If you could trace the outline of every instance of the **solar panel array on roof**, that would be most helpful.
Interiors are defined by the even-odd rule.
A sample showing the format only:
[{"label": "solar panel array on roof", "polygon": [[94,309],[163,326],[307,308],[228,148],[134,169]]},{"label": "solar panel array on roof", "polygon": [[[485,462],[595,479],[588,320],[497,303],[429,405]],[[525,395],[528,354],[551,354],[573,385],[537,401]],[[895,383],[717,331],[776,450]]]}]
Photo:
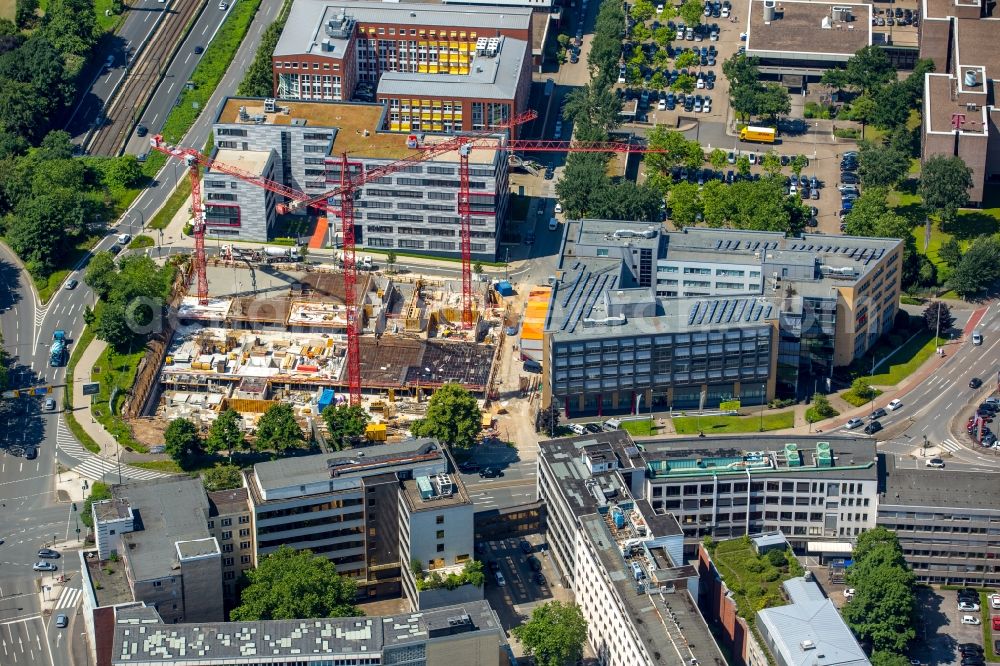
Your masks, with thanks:
[{"label": "solar panel array on roof", "polygon": [[696,302],[694,306],[691,310],[689,314],[688,324],[689,326],[693,324],[694,320],[698,313],[700,308],[701,302]]},{"label": "solar panel array on roof", "polygon": [[734,321],[738,322],[742,319],[747,303],[747,301],[741,298],[738,303],[738,312],[735,313]]}]

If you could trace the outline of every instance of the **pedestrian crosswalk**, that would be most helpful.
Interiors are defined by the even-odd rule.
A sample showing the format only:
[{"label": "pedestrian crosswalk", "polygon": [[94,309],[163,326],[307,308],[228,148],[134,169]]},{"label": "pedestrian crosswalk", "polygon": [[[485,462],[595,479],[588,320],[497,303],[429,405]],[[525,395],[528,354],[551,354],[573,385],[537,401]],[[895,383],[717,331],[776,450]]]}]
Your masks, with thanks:
[{"label": "pedestrian crosswalk", "polygon": [[957,452],[965,448],[960,444],[956,442],[951,439],[944,439],[939,446],[943,450],[951,452]]},{"label": "pedestrian crosswalk", "polygon": [[64,587],[55,606],[56,610],[65,609],[72,609],[77,605],[82,595],[82,589],[68,587]]},{"label": "pedestrian crosswalk", "polygon": [[[58,421],[57,434],[57,446],[68,455],[77,460],[79,464],[73,467],[74,471],[92,480],[100,480],[107,474],[117,475],[119,471],[119,466],[116,462],[99,457],[83,448],[70,431],[61,416]],[[163,473],[129,466],[122,463],[120,467],[121,477],[133,480],[149,480],[169,476]]]}]

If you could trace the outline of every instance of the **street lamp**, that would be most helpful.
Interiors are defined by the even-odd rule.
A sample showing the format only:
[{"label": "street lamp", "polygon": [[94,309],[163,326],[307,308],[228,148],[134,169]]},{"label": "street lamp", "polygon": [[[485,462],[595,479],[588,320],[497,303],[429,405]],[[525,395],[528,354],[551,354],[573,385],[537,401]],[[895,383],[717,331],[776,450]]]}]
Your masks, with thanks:
[{"label": "street lamp", "polygon": [[80,540],[80,534],[81,530],[79,526],[79,521],[78,508],[75,502],[72,505],[72,510],[75,521],[75,534],[76,532],[78,543]]},{"label": "street lamp", "polygon": [[764,432],[763,423],[764,408],[766,401],[766,384],[762,382],[762,389],[760,410],[759,417],[759,431]]}]

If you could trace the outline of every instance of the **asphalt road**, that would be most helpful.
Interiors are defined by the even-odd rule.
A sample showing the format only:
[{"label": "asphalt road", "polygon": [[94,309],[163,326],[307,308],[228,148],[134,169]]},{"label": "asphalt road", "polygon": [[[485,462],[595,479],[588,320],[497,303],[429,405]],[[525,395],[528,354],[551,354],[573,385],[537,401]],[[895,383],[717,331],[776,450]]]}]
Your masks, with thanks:
[{"label": "asphalt road", "polygon": [[[210,1],[200,16],[168,67],[139,121],[140,124],[148,129],[150,135],[160,132],[170,111],[177,103],[186,83],[203,56],[195,53],[196,47],[207,48],[227,15],[231,12],[236,5],[235,1],[225,11],[218,9],[218,3]],[[125,153],[138,155],[149,151],[149,137],[139,137],[133,132],[126,145]],[[257,29],[262,30],[264,26],[260,25]]]},{"label": "asphalt road", "polygon": [[[879,450],[896,456],[898,466],[925,468],[924,443],[940,451],[948,469],[960,469],[972,471],[1000,471],[1000,453],[977,446],[965,433],[965,423],[977,405],[996,390],[995,378],[1000,365],[1000,307],[993,302],[977,326],[986,332],[983,346],[973,346],[970,340],[945,344],[946,360],[940,370],[902,397],[903,407],[880,419],[888,435],[884,441],[877,435]],[[982,379],[985,385],[976,390],[969,388],[969,381],[974,378]],[[971,313],[966,310],[957,321],[956,328],[961,329]],[[882,406],[891,396],[876,399],[876,406]],[[841,427],[837,434],[850,432]]]},{"label": "asphalt road", "polygon": [[[109,40],[104,50],[94,56],[93,63],[100,68],[95,74],[88,91],[78,103],[66,126],[75,143],[80,143],[96,119],[116,87],[126,74],[126,64],[142,42],[148,38],[155,28],[164,11],[169,11],[170,4],[156,0],[134,0],[127,9],[128,15],[119,31]],[[113,65],[109,68],[103,67],[108,57],[113,57]]]}]

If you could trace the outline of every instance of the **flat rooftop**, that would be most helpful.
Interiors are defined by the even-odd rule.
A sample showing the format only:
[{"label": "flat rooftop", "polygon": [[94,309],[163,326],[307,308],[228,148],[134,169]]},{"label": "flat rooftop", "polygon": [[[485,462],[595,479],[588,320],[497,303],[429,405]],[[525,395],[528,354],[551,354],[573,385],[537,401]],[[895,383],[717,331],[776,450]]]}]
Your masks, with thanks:
[{"label": "flat rooftop", "polygon": [[[233,166],[255,175],[265,175],[265,169],[271,158],[272,151],[255,151],[249,150],[245,151],[230,149],[218,149],[214,158],[221,163]],[[208,173],[212,173],[209,169]]]},{"label": "flat rooftop", "polygon": [[201,480],[187,477],[168,477],[164,478],[113,486],[111,490],[114,498],[127,500],[136,518],[136,530],[122,535],[130,568],[136,580],[146,580],[176,575],[174,566],[177,556],[176,543],[204,540],[214,541],[207,529],[208,503]]},{"label": "flat rooftop", "polygon": [[[639,446],[648,476],[658,480],[694,478],[705,476],[737,475],[806,474],[832,474],[839,478],[870,480],[878,479],[875,440],[866,438],[828,437],[806,437],[792,435],[779,437],[758,436],[656,440],[643,440]],[[629,445],[629,439],[617,442],[619,448]]]},{"label": "flat rooftop", "polygon": [[478,634],[497,634],[498,650],[505,644],[504,633],[494,612],[486,601],[476,601],[427,611],[400,615],[327,619],[185,624],[165,624],[151,621],[148,615],[118,614],[114,629],[114,645],[111,657],[114,664],[172,664],[191,661],[205,666],[260,661],[286,660],[291,661],[336,654],[352,659],[363,655],[379,658],[385,648],[419,644],[438,638],[472,637]]},{"label": "flat rooftop", "polygon": [[[471,505],[465,486],[458,473],[447,473],[442,475],[428,476],[419,476],[402,480],[403,495],[411,512],[416,512],[434,510],[444,507],[450,507],[460,505]],[[450,492],[441,492],[443,480]]]},{"label": "flat rooftop", "polygon": [[[328,491],[332,479],[356,479],[376,473],[390,473],[398,469],[411,469],[414,465],[423,466],[436,473],[446,473],[449,468],[447,455],[436,439],[423,438],[359,449],[353,449],[329,453],[276,460],[256,464],[248,478],[250,492],[259,492],[262,500],[267,501],[269,493],[282,493],[295,492],[292,497]],[[320,483],[316,489],[307,488],[305,492],[301,492],[301,488]]]},{"label": "flat rooftop", "polygon": [[[977,109],[973,111],[966,106],[966,100],[971,101],[972,95],[955,94],[960,80],[947,74],[933,74],[926,75],[925,82],[924,109],[929,129],[934,132],[953,134],[955,130],[953,123],[955,114],[959,114],[964,118],[960,128],[962,133],[987,136],[986,108],[984,95],[978,95]],[[984,86],[980,85],[979,90],[984,90]]]},{"label": "flat rooftop", "polygon": [[455,96],[485,99],[511,100],[515,98],[525,60],[530,60],[531,56],[527,42],[501,36],[499,51],[495,57],[475,56],[471,62],[469,74],[437,74],[391,71],[386,71],[380,76],[377,88],[377,97],[428,96]]},{"label": "flat rooftop", "polygon": [[249,508],[248,493],[246,488],[239,488],[224,490],[207,492],[211,517],[230,514],[248,512]]},{"label": "flat rooftop", "polygon": [[[722,664],[727,663],[709,629],[684,583],[664,586],[672,591],[661,594],[659,585],[638,587],[629,564],[623,557],[620,548],[603,517],[596,513],[580,518],[580,524],[608,577],[645,649],[655,664]],[[644,567],[648,577],[655,580],[650,570]],[[661,560],[667,555],[661,550]],[[688,567],[684,572],[688,574],[692,573]]]},{"label": "flat rooftop", "polygon": [[[793,58],[797,55],[818,55],[837,56],[844,61],[858,50],[871,44],[871,5],[861,4],[784,0],[776,3],[775,20],[765,21],[765,0],[751,0],[748,21],[746,49],[749,55],[781,54]],[[847,7],[854,19],[850,21],[834,20],[832,11],[833,7]]]},{"label": "flat rooftop", "polygon": [[948,469],[906,468],[897,467],[895,456],[884,456],[884,477],[880,486],[882,490],[879,501],[880,510],[888,506],[898,506],[913,509],[925,508],[932,512],[944,509],[971,509],[995,512],[1000,510],[1000,474],[988,472],[966,471],[953,471]]}]

